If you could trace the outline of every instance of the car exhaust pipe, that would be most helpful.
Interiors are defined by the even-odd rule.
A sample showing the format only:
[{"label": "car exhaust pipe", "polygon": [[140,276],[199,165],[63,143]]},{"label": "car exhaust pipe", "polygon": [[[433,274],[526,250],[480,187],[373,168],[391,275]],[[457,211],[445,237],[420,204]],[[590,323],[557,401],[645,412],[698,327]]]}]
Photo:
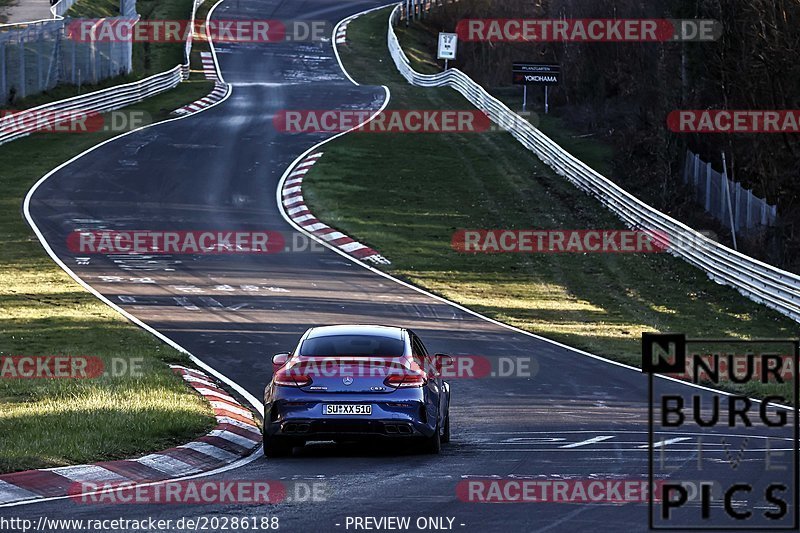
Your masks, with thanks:
[{"label": "car exhaust pipe", "polygon": [[287,423],[283,425],[282,430],[285,433],[306,433],[310,431],[310,423]]}]

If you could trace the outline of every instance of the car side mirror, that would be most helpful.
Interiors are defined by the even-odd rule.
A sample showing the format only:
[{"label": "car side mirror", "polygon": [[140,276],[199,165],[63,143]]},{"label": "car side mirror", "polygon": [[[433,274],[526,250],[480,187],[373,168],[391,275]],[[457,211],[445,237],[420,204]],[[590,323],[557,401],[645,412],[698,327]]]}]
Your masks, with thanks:
[{"label": "car side mirror", "polygon": [[277,367],[281,367],[286,364],[289,359],[291,355],[290,353],[277,353],[272,358],[273,365]]},{"label": "car side mirror", "polygon": [[454,363],[454,359],[451,355],[442,353],[438,353],[434,355],[435,365],[438,376],[444,373],[451,368]]}]

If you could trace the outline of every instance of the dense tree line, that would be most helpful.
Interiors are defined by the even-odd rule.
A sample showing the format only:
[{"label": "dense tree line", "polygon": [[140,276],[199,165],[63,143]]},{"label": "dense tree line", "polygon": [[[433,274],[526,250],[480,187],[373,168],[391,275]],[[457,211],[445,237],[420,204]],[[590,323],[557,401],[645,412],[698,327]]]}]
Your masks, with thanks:
[{"label": "dense tree line", "polygon": [[563,82],[551,95],[555,110],[574,125],[602,136],[617,147],[612,178],[653,205],[698,227],[714,229],[725,239],[725,231],[704,215],[681,184],[684,153],[688,147],[721,170],[721,152],[726,152],[729,175],[778,207],[780,227],[739,240],[743,251],[800,272],[800,217],[796,212],[800,189],[798,161],[800,134],[676,134],[667,129],[666,116],[677,109],[798,109],[800,96],[800,0],[666,0],[658,3],[635,0],[462,0],[442,5],[426,22],[435,30],[452,31],[463,18],[619,18],[712,19],[721,22],[722,36],[714,42],[535,43],[461,42],[457,66],[488,87],[509,86],[512,61],[540,60],[562,64]]}]

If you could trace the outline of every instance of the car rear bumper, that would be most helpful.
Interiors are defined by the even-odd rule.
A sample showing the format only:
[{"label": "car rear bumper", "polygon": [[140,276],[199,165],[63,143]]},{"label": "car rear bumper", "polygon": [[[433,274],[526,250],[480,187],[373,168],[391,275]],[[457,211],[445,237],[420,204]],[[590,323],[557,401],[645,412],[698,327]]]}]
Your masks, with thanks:
[{"label": "car rear bumper", "polygon": [[419,421],[398,419],[388,419],[384,420],[368,418],[364,419],[341,418],[331,419],[296,418],[285,418],[279,421],[274,421],[264,425],[264,434],[268,437],[285,437],[300,440],[325,440],[348,439],[360,440],[365,439],[396,439],[429,437],[433,435],[434,429]]}]

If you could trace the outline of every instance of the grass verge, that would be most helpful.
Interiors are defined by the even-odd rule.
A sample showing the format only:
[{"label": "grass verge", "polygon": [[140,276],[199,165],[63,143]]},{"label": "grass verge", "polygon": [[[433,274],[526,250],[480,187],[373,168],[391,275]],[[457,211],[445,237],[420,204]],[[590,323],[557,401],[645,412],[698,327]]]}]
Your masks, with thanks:
[{"label": "grass verge", "polygon": [[[598,203],[559,177],[504,131],[475,134],[350,134],[326,145],[324,156],[304,180],[304,195],[312,211],[322,220],[380,251],[393,262],[387,272],[495,319],[605,357],[638,366],[640,361],[640,334],[647,331],[681,331],[692,337],[796,337],[796,323],[708,280],[704,273],[667,254],[459,254],[449,246],[454,231],[465,228],[558,229],[622,229],[622,223]],[[396,70],[385,43],[388,10],[382,10],[355,20],[348,28],[349,45],[340,49],[343,61],[350,74],[362,84],[385,84],[393,91],[389,109],[473,109],[472,105],[450,88],[428,89],[411,87]],[[586,158],[601,171],[608,162],[609,148],[571,135],[555,120],[549,126],[560,131],[560,140],[576,139],[568,146],[578,158]],[[420,29],[400,27],[397,32],[410,58],[430,71],[436,66]]]},{"label": "grass verge", "polygon": [[[117,133],[98,132],[79,135],[38,134],[0,146],[0,187],[4,192],[0,217],[0,237],[3,243],[0,265],[0,355],[81,355],[101,357],[110,366],[113,358],[141,365],[141,375],[92,379],[30,380],[0,379],[0,473],[128,457],[186,442],[208,431],[215,423],[208,405],[167,368],[167,362],[188,363],[188,358],[126,321],[79,286],[49,259],[23,218],[19,205],[34,182],[54,167]],[[156,121],[166,119],[170,111],[208,94],[210,83],[188,81],[177,88],[125,109],[146,112]]]}]

